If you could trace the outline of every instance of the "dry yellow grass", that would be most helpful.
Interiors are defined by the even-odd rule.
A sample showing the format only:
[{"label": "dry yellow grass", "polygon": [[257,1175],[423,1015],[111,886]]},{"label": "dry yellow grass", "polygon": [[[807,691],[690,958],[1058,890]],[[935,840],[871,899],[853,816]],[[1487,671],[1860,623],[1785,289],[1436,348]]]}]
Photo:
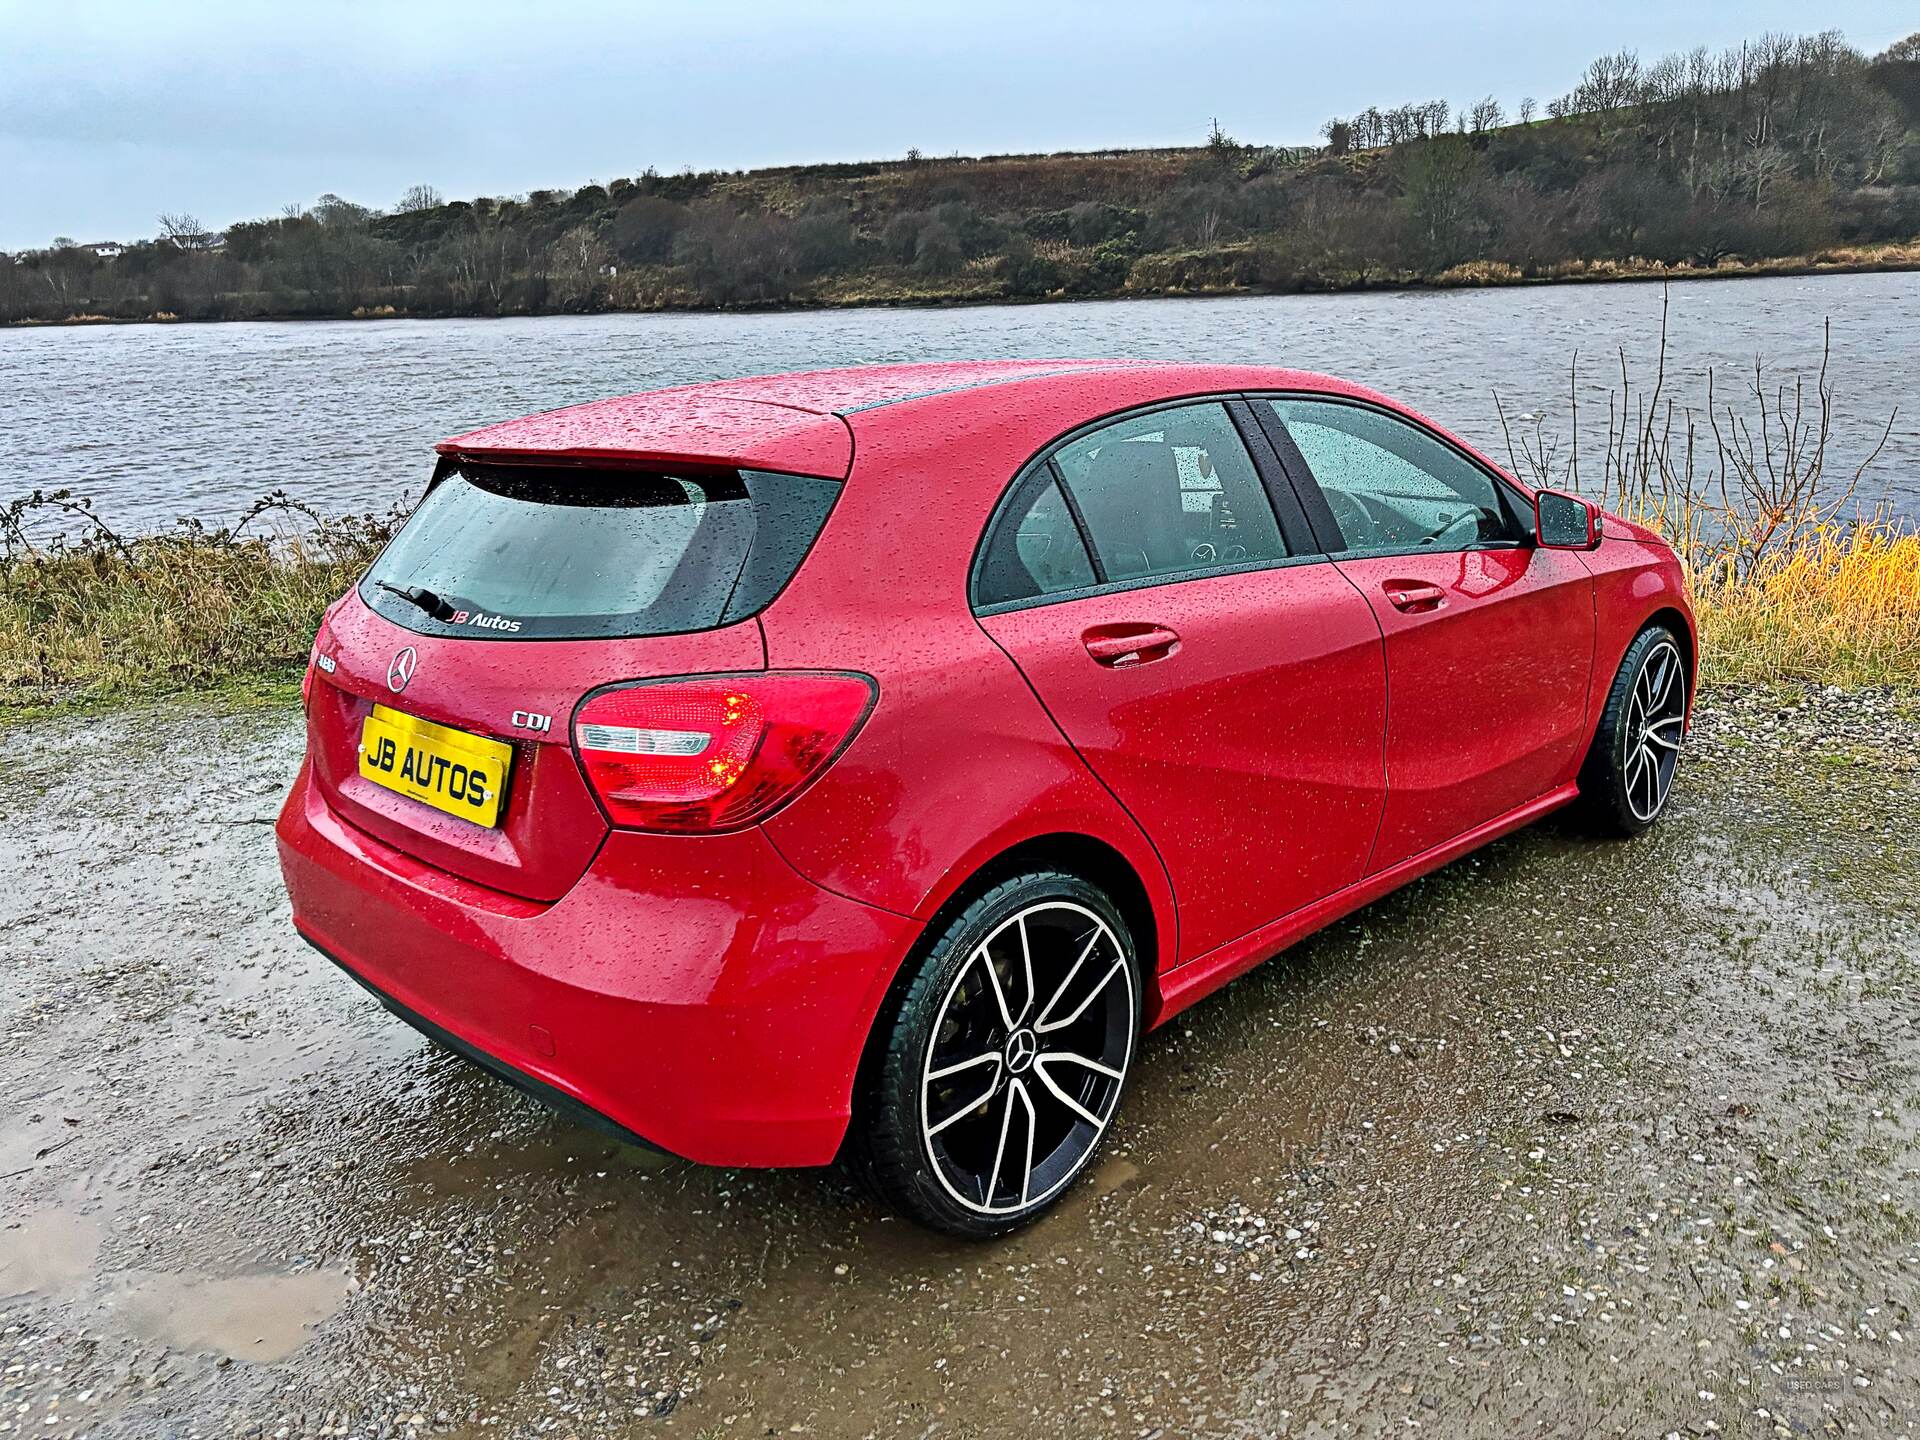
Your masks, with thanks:
[{"label": "dry yellow grass", "polygon": [[1761,560],[1745,577],[1709,573],[1694,576],[1707,680],[1736,683],[1807,682],[1852,686],[1874,684],[1920,687],[1920,533],[1875,519],[1846,526],[1825,525]]}]

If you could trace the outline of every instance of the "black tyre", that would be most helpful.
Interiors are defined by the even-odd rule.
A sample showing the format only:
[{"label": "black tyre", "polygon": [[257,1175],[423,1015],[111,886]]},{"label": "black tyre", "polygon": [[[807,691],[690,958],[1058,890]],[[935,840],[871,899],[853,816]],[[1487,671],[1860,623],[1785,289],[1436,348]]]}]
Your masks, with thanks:
[{"label": "black tyre", "polygon": [[1680,640],[1664,626],[1654,625],[1641,632],[1630,646],[1608,692],[1593,744],[1579,782],[1587,814],[1596,829],[1618,837],[1642,833],[1658,819],[1668,801],[1683,741],[1688,700],[1688,679]]},{"label": "black tyre", "polygon": [[998,883],[940,925],[889,1011],[880,1016],[879,1053],[857,1098],[848,1151],[853,1166],[886,1203],[925,1225],[969,1239],[1010,1233],[1039,1216],[1061,1197],[1094,1156],[1109,1127],[1133,1062],[1140,1026],[1140,979],[1133,938],[1117,909],[1099,889],[1071,873],[1038,869]]}]

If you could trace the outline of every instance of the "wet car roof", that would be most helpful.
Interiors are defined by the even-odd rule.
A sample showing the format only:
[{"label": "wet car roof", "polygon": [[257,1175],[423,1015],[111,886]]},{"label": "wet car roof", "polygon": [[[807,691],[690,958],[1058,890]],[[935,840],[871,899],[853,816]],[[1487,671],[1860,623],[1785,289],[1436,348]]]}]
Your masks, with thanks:
[{"label": "wet car roof", "polygon": [[[1045,389],[1051,402],[1085,396],[1089,417],[1100,412],[1099,396],[1124,371],[1129,395],[1194,393],[1233,388],[1297,388],[1372,395],[1333,377],[1271,367],[1174,364],[1112,359],[1045,359],[920,363],[843,368],[715,381],[606,399],[484,427],[439,443],[441,453],[466,457],[507,457],[633,462],[685,460],[839,478],[850,472],[855,445],[850,418],[878,411],[912,410],[916,404],[989,388]],[[1011,403],[1012,395],[995,395],[994,404]]]}]

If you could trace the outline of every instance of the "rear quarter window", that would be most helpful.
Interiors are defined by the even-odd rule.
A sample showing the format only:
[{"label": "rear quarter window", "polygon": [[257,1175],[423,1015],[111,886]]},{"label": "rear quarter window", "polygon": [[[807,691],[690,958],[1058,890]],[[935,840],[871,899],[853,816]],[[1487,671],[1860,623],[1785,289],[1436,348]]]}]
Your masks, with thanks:
[{"label": "rear quarter window", "polygon": [[706,630],[746,618],[765,607],[792,576],[819,533],[841,485],[835,481],[749,470],[664,471],[460,464],[444,467],[416,510],[364,577],[358,592],[371,609],[408,628],[430,634],[539,639],[648,636]]}]

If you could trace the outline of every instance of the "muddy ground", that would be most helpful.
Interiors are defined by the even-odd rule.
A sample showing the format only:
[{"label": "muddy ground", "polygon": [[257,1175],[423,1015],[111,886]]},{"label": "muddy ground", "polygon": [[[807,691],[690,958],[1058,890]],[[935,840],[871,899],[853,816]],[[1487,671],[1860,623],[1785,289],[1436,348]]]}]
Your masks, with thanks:
[{"label": "muddy ground", "polygon": [[1008,1243],[968,1248],[882,1216],[832,1172],[734,1173],[658,1164],[553,1117],[405,1030],[289,932],[269,824],[298,752],[297,716],[283,708],[183,706],[0,732],[0,1433],[15,1435],[1127,1435],[1912,1433],[1920,1406],[1920,718],[1894,697],[1817,695],[1797,710],[1754,696],[1709,701],[1666,823],[1637,843],[1593,844],[1562,823],[1520,834],[1362,913],[1206,1002],[1150,1041],[1106,1159],[1053,1218]]}]

